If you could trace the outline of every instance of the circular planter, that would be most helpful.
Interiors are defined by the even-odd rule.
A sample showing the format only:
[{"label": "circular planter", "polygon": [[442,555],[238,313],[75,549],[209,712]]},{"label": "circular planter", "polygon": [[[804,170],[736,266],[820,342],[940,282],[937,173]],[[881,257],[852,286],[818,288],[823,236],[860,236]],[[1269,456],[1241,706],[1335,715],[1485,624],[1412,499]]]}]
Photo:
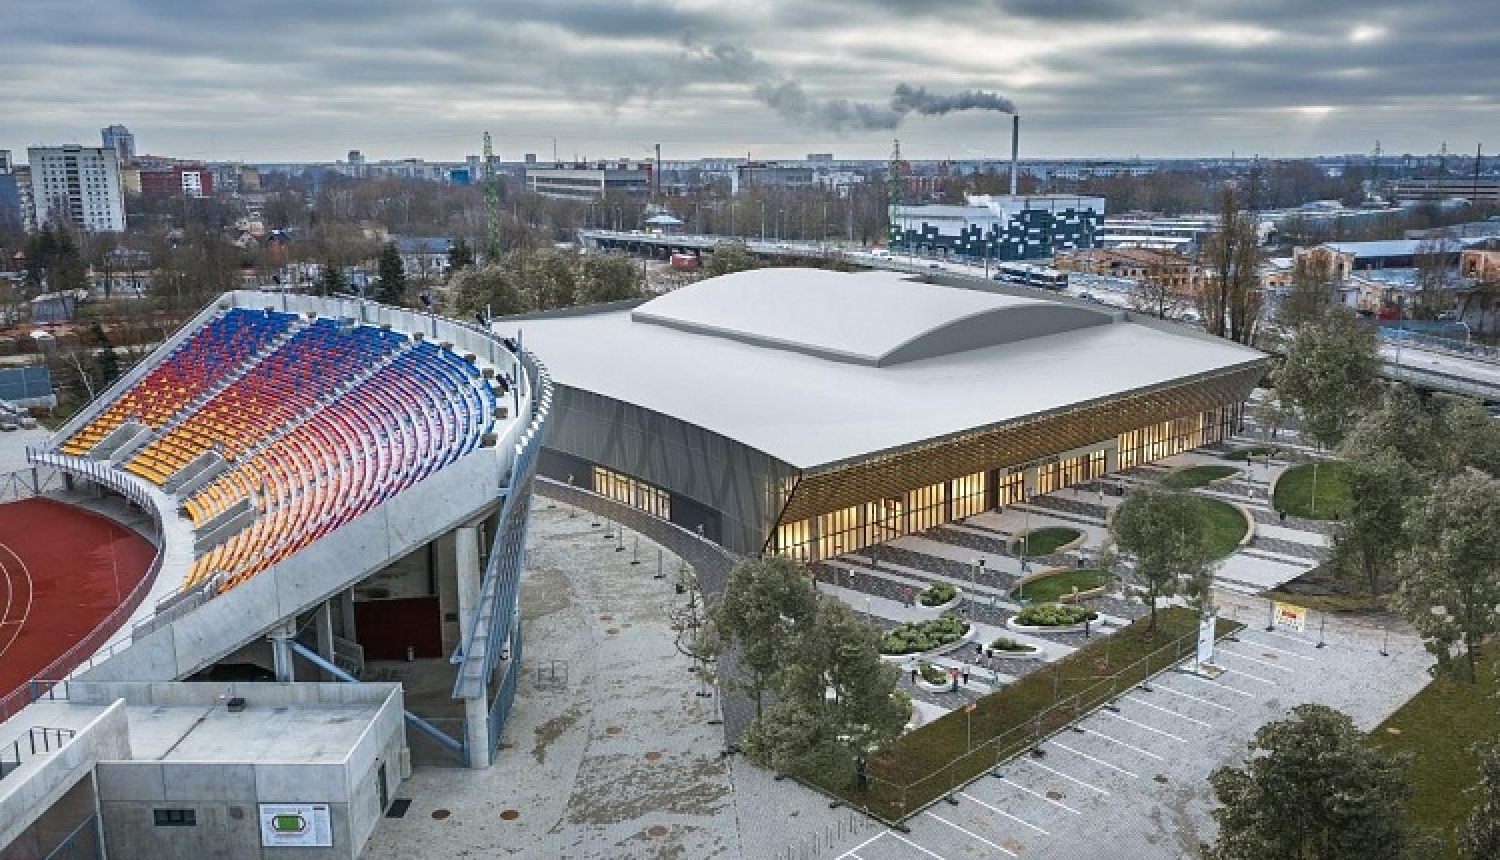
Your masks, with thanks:
[{"label": "circular planter", "polygon": [[1035,647],[1030,651],[1009,651],[995,650],[987,652],[988,656],[995,658],[1000,658],[1017,660],[1024,659],[1041,659],[1045,654],[1045,649],[1039,647]]},{"label": "circular planter", "polygon": [[935,685],[929,682],[919,674],[917,678],[916,685],[918,688],[932,693],[945,693],[954,691],[951,682],[946,682],[941,685]]},{"label": "circular planter", "polygon": [[[1012,592],[1020,588],[1024,595],[1024,586],[1053,575],[1059,575],[1071,572],[1076,568],[1052,567],[1022,576],[1010,590]],[[1109,584],[1091,589],[1081,590],[1074,594],[1070,593],[1059,596],[1055,602],[1067,604],[1086,600],[1105,595],[1109,590]]]},{"label": "circular planter", "polygon": [[1074,625],[1044,626],[1037,626],[1020,624],[1015,622],[1015,615],[1005,621],[1005,625],[1007,629],[1015,632],[1033,634],[1045,634],[1049,633],[1058,634],[1083,633],[1088,623],[1097,626],[1096,622],[1087,622]]},{"label": "circular planter", "polygon": [[[1088,535],[1080,529],[1069,526],[1060,527],[1054,526],[1047,526],[1042,528],[1032,529],[1018,533],[1009,540],[1008,547],[1013,547],[1022,542],[1026,535],[1042,531],[1046,528],[1067,528],[1078,533],[1077,537],[1070,541],[1055,548],[1049,555],[1063,554],[1077,548],[1086,542]],[[1028,555],[1029,559],[1043,556]]]},{"label": "circular planter", "polygon": [[923,652],[915,652],[904,654],[879,654],[880,658],[886,661],[903,664],[910,660],[929,660],[934,657],[945,655],[961,647],[971,644],[976,632],[975,625],[971,622],[967,631],[958,639],[946,645]]},{"label": "circular planter", "polygon": [[946,612],[954,610],[962,604],[965,599],[965,594],[961,589],[957,589],[954,598],[947,602],[936,606],[927,606],[914,596],[911,608],[935,618]]}]

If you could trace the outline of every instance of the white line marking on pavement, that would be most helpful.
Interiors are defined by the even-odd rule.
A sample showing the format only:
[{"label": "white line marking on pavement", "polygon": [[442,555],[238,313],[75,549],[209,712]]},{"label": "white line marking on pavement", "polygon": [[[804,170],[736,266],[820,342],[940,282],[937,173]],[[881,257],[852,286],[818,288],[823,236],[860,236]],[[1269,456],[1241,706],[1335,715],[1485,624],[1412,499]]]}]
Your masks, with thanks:
[{"label": "white line marking on pavement", "polygon": [[1182,673],[1186,677],[1195,678],[1205,683],[1212,684],[1216,688],[1246,698],[1252,699],[1257,698],[1252,694],[1239,690],[1216,680],[1202,677],[1192,673]]},{"label": "white line marking on pavement", "polygon": [[1092,756],[1072,748],[1055,740],[1049,742],[1062,749],[1086,759],[1121,773],[1132,778],[1139,778],[1137,774],[1133,772],[1109,762]]},{"label": "white line marking on pavement", "polygon": [[1300,644],[1306,645],[1308,643],[1303,639],[1272,631],[1259,630],[1256,635],[1264,635],[1271,636]]},{"label": "white line marking on pavement", "polygon": [[1158,761],[1164,760],[1161,756],[1100,732],[1082,727],[1078,727],[1082,732],[1100,737],[1127,748],[1131,749]]},{"label": "white line marking on pavement", "polygon": [[1226,673],[1238,676],[1244,677],[1250,680],[1272,686],[1276,686],[1276,682],[1270,679],[1254,675],[1246,672],[1225,667],[1222,667]]},{"label": "white line marking on pavement", "polygon": [[1313,657],[1287,650],[1278,648],[1250,639],[1246,639],[1241,635],[1239,641],[1243,644],[1278,653],[1308,662],[1317,662]]},{"label": "white line marking on pavement", "polygon": [[[938,860],[947,860],[944,857],[908,839],[893,831],[888,831],[890,835],[913,848],[917,849],[925,854]],[[928,814],[935,818],[938,817],[929,812]],[[944,821],[945,824],[949,822]]]},{"label": "white line marking on pavement", "polygon": [[1013,781],[1006,777],[1000,777],[1001,781],[1015,788],[1053,805],[1066,810],[1076,815],[1081,815],[1081,812],[1061,802]]},{"label": "white line marking on pavement", "polygon": [[860,860],[855,852],[859,851],[878,840],[885,835],[886,831],[881,831],[854,848],[846,852],[837,859],[840,860],[845,860],[845,858],[853,858],[853,860]]},{"label": "white line marking on pavement", "polygon": [[1179,713],[1170,709],[1153,704],[1136,697],[1132,697],[1125,700],[1184,720],[1206,728],[1212,728],[1210,723],[1188,716]]},{"label": "white line marking on pavement", "polygon": [[964,792],[959,792],[961,796],[995,813],[1012,820],[1041,834],[1051,836],[1050,832],[1040,827],[1009,813],[1004,810],[978,799]]},{"label": "white line marking on pavement", "polygon": [[943,818],[929,811],[927,815],[948,826],[982,843],[1011,857],[1017,857],[1017,854],[993,842]]},{"label": "white line marking on pavement", "polygon": [[1182,743],[1188,743],[1187,739],[1172,733],[1162,730],[1153,727],[1112,712],[1107,710],[1099,712],[1113,718],[1136,726],[1143,729],[1175,740]]},{"label": "white line marking on pavement", "polygon": [[1026,763],[1096,792],[1103,796],[1110,796],[1110,792],[1077,778],[1049,767],[1028,757],[1022,757],[1020,760]]},{"label": "white line marking on pavement", "polygon": [[1294,672],[1291,668],[1264,660],[1252,657],[1222,648],[1215,652],[1216,656],[1220,655],[1233,657],[1254,663],[1279,671],[1290,673]]},{"label": "white line marking on pavement", "polygon": [[1228,706],[1195,696],[1163,685],[1159,683],[1153,685],[1153,690],[1159,690],[1174,694],[1229,713],[1234,713],[1234,709]]}]

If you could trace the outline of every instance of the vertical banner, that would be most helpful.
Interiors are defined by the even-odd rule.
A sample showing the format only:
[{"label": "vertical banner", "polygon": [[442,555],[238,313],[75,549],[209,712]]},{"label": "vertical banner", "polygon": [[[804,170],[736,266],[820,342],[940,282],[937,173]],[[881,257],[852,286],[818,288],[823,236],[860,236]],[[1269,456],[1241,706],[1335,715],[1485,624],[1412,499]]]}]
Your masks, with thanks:
[{"label": "vertical banner", "polygon": [[1214,655],[1217,612],[1200,615],[1196,656],[1196,662],[1200,666],[1211,664]]},{"label": "vertical banner", "polygon": [[1305,633],[1307,617],[1307,608],[1290,603],[1276,602],[1273,605],[1272,622],[1274,627],[1279,627]]}]

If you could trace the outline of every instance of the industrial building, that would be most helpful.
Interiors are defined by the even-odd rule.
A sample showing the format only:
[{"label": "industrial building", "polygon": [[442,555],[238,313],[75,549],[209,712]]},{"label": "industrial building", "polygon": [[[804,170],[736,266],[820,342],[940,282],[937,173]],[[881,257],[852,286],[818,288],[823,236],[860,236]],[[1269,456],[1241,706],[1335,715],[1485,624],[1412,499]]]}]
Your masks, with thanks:
[{"label": "industrial building", "polygon": [[819,270],[763,268],[699,282],[648,301],[554,312],[496,322],[546,358],[557,388],[552,423],[537,469],[544,474],[630,504],[744,554],[779,553],[812,562],[1224,439],[1238,428],[1243,402],[1267,368],[1264,354],[1220,339],[1100,306],[997,285],[987,291],[884,272],[843,274]]},{"label": "industrial building", "polygon": [[965,205],[892,205],[890,216],[890,246],[923,254],[944,254],[975,260],[1013,261],[1048,258],[1058,251],[1096,247],[1104,221],[1105,201],[1102,197],[1063,195],[969,196]]}]

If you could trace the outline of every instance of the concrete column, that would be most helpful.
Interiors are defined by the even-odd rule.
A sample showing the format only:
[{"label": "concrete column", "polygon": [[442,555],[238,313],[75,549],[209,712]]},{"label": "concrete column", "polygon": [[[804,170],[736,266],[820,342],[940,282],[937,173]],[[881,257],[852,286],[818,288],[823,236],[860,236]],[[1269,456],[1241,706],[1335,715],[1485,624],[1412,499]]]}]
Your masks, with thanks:
[{"label": "concrete column", "polygon": [[339,602],[338,607],[341,617],[340,635],[351,641],[358,641],[357,630],[352,589],[347,589],[335,596]]},{"label": "concrete column", "polygon": [[274,673],[278,682],[290,683],[295,681],[295,673],[293,661],[293,653],[288,644],[295,634],[295,618],[282,623],[268,635],[272,650]]},{"label": "concrete column", "polygon": [[[482,572],[480,564],[480,530],[475,526],[465,526],[455,530],[455,577],[460,625],[461,647],[466,647],[474,632],[475,614],[478,606]],[[488,684],[485,691],[478,699],[464,699],[466,741],[472,769],[484,769],[490,767],[488,689]]]},{"label": "concrete column", "polygon": [[[315,611],[314,621],[316,642],[316,650],[321,657],[332,663],[337,663],[334,642],[334,635],[332,613],[332,599],[319,605]],[[325,670],[319,670],[323,681],[332,682],[340,680]]]}]

